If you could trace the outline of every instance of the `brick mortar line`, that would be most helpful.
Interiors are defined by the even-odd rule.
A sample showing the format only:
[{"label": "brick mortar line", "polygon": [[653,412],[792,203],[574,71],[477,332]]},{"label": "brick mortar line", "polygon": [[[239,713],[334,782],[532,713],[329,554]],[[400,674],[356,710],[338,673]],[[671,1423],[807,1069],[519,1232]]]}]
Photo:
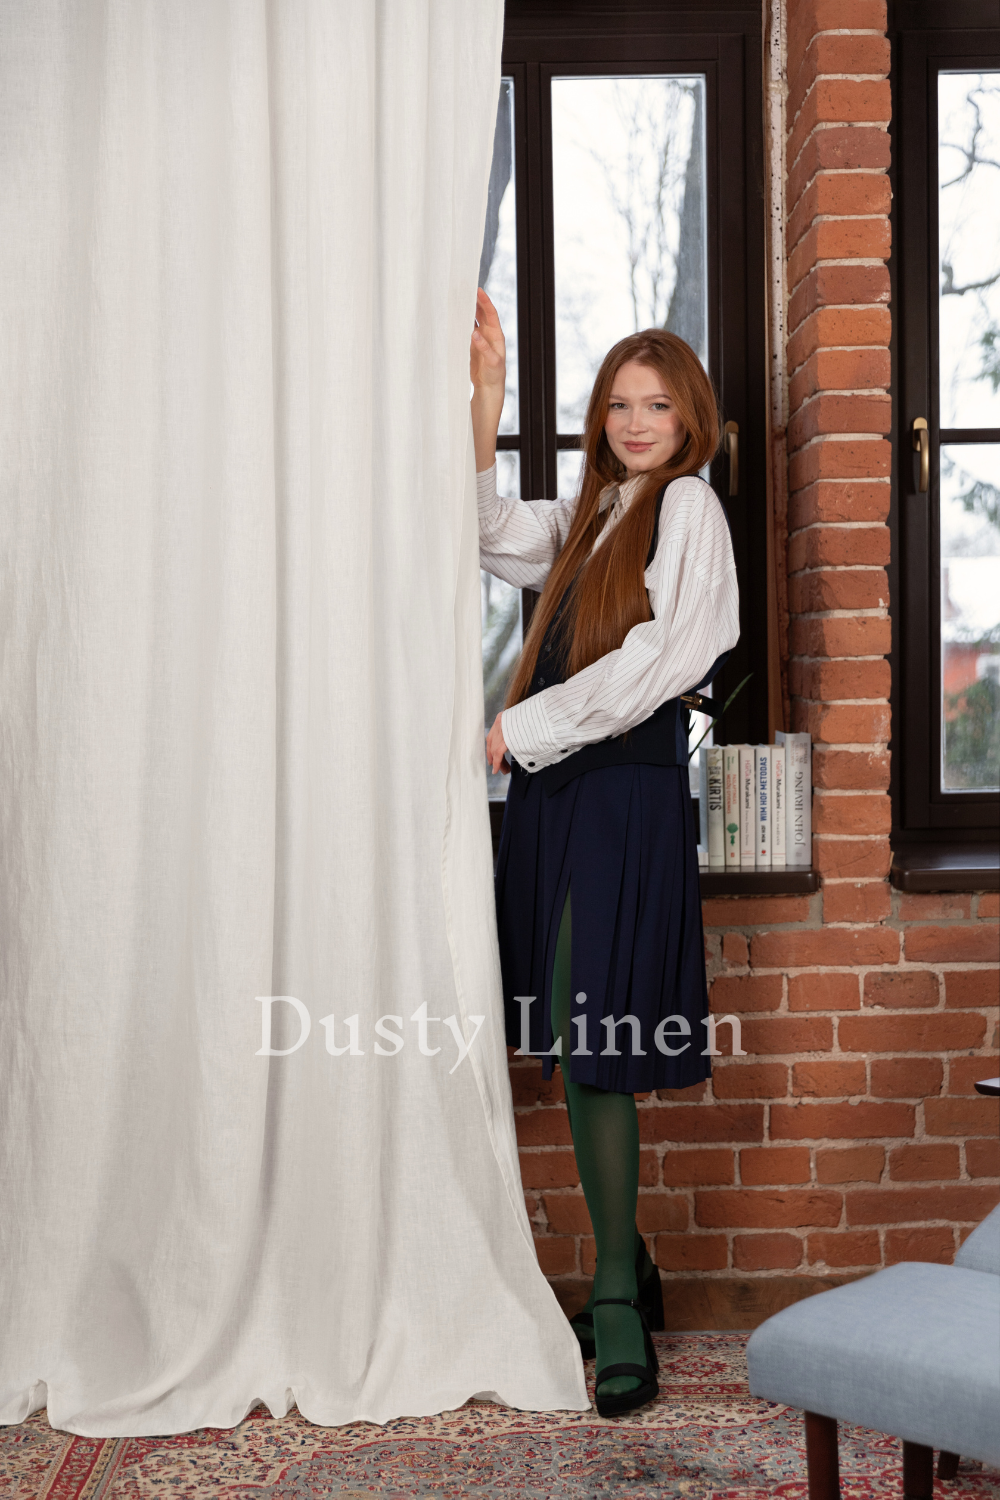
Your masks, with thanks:
[{"label": "brick mortar line", "polygon": [[[888,177],[888,168],[834,168],[819,166],[805,182],[789,212],[789,220],[795,217],[811,190],[823,180],[841,178]],[[788,253],[789,257],[802,243],[814,225],[821,222],[863,220],[890,220],[891,210],[867,208],[852,212],[835,213],[818,210],[813,212]],[[866,261],[873,264],[884,263],[884,257],[872,255],[864,257],[853,256],[844,258],[850,262]],[[822,257],[823,263],[837,263],[829,257]]]},{"label": "brick mortar line", "polygon": [[[808,1193],[817,1191],[847,1194],[881,1188],[893,1193],[912,1191],[915,1185],[934,1187],[955,1185],[960,1179],[942,1177],[929,1179],[917,1178],[904,1179],[891,1177],[875,1182],[859,1182],[855,1188],[842,1183],[805,1182],[785,1185],[773,1184],[746,1184],[738,1183],[697,1185],[691,1188],[686,1185],[645,1189],[660,1195],[670,1191],[679,1194],[687,1192],[731,1192],[735,1189],[756,1195],[790,1192]],[[738,1233],[750,1231],[765,1232],[799,1229],[807,1232],[828,1226],[736,1226],[725,1226],[731,1232]],[[909,1221],[916,1224],[952,1225],[954,1220],[939,1219],[930,1221],[920,1220]],[[886,1139],[899,1141],[898,1137],[874,1137],[863,1144],[882,1144]],[[850,1226],[894,1228],[896,1224],[882,1224],[878,1226]],[[699,1229],[710,1232],[715,1226],[697,1225]],[[972,1179],[973,1184],[982,1179]],[[665,1230],[653,1232],[677,1232]]]},{"label": "brick mortar line", "polygon": [[[879,1136],[781,1137],[766,1144],[755,1140],[723,1141],[712,1139],[662,1140],[643,1144],[641,1150],[658,1152],[658,1165],[662,1173],[664,1159],[669,1152],[687,1151],[793,1150],[799,1145],[828,1149],[831,1143],[847,1142],[862,1145],[883,1145],[900,1142],[930,1146],[992,1138],[990,1132],[947,1135],[927,1130],[925,1125],[920,1134]],[[916,1111],[929,1101],[951,1105],[973,1101],[980,1096],[965,1094],[928,1094],[880,1096],[865,1095],[835,1096],[796,1094],[768,1097],[766,1103],[797,1108],[801,1106],[847,1106],[854,1109],[863,1104],[879,1106],[899,1105],[914,1110],[916,1132]],[[549,1145],[519,1145],[519,1154],[532,1157],[555,1152],[567,1158],[573,1151],[573,1144],[553,1143]],[[875,1057],[874,1061],[924,1062],[937,1060],[936,1055],[927,1053]],[[763,1104],[759,1097],[713,1100],[713,1107],[722,1104],[745,1106]],[[582,1192],[579,1186],[565,1185],[527,1188],[526,1192]],[[854,1058],[843,1056],[837,1060],[851,1062]],[[770,1184],[754,1183],[746,1186],[765,1187]],[[990,1062],[987,1055],[983,1060],[984,1066]],[[703,1186],[725,1186],[720,1183]]]},{"label": "brick mortar line", "polygon": [[815,704],[822,707],[845,706],[865,706],[873,704],[881,706],[888,706],[889,700],[882,696],[864,699],[858,698],[814,699],[801,694],[796,694],[797,701],[807,704]]},{"label": "brick mortar line", "polygon": [[[877,397],[886,398],[890,394],[888,386],[869,386],[861,388],[846,388],[820,387],[815,389],[797,403],[793,414],[804,411],[810,404],[827,396],[847,396],[857,398]],[[862,346],[876,348],[885,346]]]},{"label": "brick mortar line", "polygon": [[807,55],[808,49],[814,39],[822,36],[833,35],[841,36],[872,35],[882,38],[886,35],[885,31],[875,28],[852,27],[850,28],[827,28],[810,34],[810,40],[803,55],[803,59]]},{"label": "brick mortar line", "polygon": [[[816,1048],[791,1052],[748,1053],[755,1063],[783,1063],[789,1067],[800,1061],[815,1062],[836,1061],[869,1063],[887,1058],[908,1060],[913,1057],[952,1061],[967,1058],[970,1054],[969,1048],[933,1049],[915,1052],[894,1048],[859,1050],[839,1047],[836,1043],[829,1048]],[[780,1096],[768,1095],[769,1102],[815,1101],[829,1103],[850,1103],[854,1101],[882,1103],[923,1102],[926,1098],[967,1099],[979,1097],[971,1094],[953,1094],[892,1096],[888,1099],[871,1093],[870,1086],[867,1081],[865,1089],[847,1093],[816,1094],[809,1092]],[[826,1018],[836,1021],[853,1018],[867,1013],[855,1011],[838,1013]],[[917,1014],[966,1015],[965,1011],[936,1011],[928,1009]],[[814,1016],[815,1012],[796,1012],[793,1018]],[[984,1063],[993,1055],[983,1043]],[[720,1054],[724,1058],[732,1059],[733,1054]],[[895,1016],[897,1012],[878,1012]]]},{"label": "brick mortar line", "polygon": [[[911,1049],[896,1047],[863,1050],[839,1047],[839,1037],[835,1035],[832,1047],[768,1053],[747,1053],[755,1065],[761,1061],[792,1066],[799,1061],[864,1061],[927,1059],[954,1062],[982,1056],[984,1064],[989,1063],[995,1055],[989,1042],[985,1041],[974,1047]],[[911,1020],[926,1016],[946,1017],[975,1015],[987,1022],[995,1018],[996,1006],[987,1005],[960,1009],[947,1008],[939,1001],[936,1005],[915,1010],[867,1006],[839,1011],[738,1012],[743,1018],[759,1016],[764,1019],[823,1019],[835,1022],[860,1018],[891,1018]],[[786,1102],[809,1098],[831,1102],[922,1102],[927,1098],[976,1100],[979,1096],[970,1092],[881,1096],[871,1094],[869,1080],[864,1091],[831,1095],[789,1094],[781,1096],[767,1095],[767,1102]],[[637,1102],[637,1109],[646,1111],[668,1107],[690,1108],[695,1103],[706,1107],[733,1102],[752,1103],[752,1099],[731,1101],[727,1098],[695,1101],[665,1100],[651,1097]],[[515,1107],[515,1114],[529,1116],[567,1110],[564,1100],[551,1103]],[[526,1151],[573,1150],[572,1143],[525,1143],[519,1148]],[[732,1063],[735,1055],[724,1052],[718,1056]],[[713,1147],[724,1143],[712,1142],[705,1145]]]},{"label": "brick mortar line", "polygon": [[[902,1017],[910,1020],[926,1015],[975,1014],[986,1020],[997,1017],[997,1003],[988,1001],[972,1002],[959,1008],[946,1005],[946,985],[938,983],[938,1000],[930,1006],[890,1006],[863,1003],[863,982],[870,974],[897,973],[930,973],[939,981],[945,981],[950,974],[982,973],[993,974],[998,966],[988,961],[970,962],[968,966],[944,969],[944,961],[909,961],[905,964],[818,965],[800,969],[776,971],[748,965],[735,965],[713,978],[796,977],[798,973],[846,975],[859,981],[859,1005],[848,1008],[832,1006],[806,1010],[790,1009],[785,995],[774,1010],[736,1011],[738,1015],[776,1018],[817,1016],[829,1018],[869,1015]],[[775,932],[776,928],[764,925],[739,927],[735,924],[726,930],[752,936]],[[814,931],[844,930],[844,924],[828,924]],[[548,1105],[520,1106],[520,1108],[553,1107]],[[874,924],[869,930],[878,930]]]},{"label": "brick mortar line", "polygon": [[[820,211],[813,215],[804,231],[794,243],[789,254],[793,253],[815,224],[830,222],[870,222],[877,223],[888,222],[891,212],[884,210],[866,209],[856,212],[831,213]],[[809,187],[807,187],[797,201],[796,208],[802,200]],[[868,257],[875,262],[882,257]],[[847,257],[846,260],[854,260],[858,257]],[[815,177],[810,181],[816,181]]]},{"label": "brick mortar line", "polygon": [[[815,260],[811,261],[803,274],[791,289],[789,295],[792,296],[805,279],[816,269],[827,266],[844,267],[870,267],[887,266],[892,251],[887,256],[852,256],[830,257],[818,256]],[[873,306],[888,307],[885,301],[871,304],[858,304],[858,306]],[[889,221],[890,214],[867,217],[881,217]]]},{"label": "brick mortar line", "polygon": [[[765,1145],[758,1141],[664,1141],[642,1145],[642,1150],[656,1150],[661,1171],[664,1158],[672,1151],[748,1150],[827,1149],[835,1142],[833,1149],[843,1149],[842,1141],[862,1147],[873,1146],[885,1148],[916,1142],[915,1136],[874,1135],[863,1137],[779,1137],[780,1144],[771,1141]],[[640,1191],[682,1193],[689,1191],[731,1190],[735,1187],[760,1192],[782,1190],[782,1184],[728,1184],[664,1185],[640,1185]],[[580,1184],[564,1184],[557,1186],[528,1187],[523,1190],[528,1193],[584,1197]],[[930,1145],[954,1143],[963,1144],[968,1140],[991,1139],[990,1135],[920,1137],[919,1144]],[[844,1103],[843,1099],[821,1098],[814,1100],[801,1096],[787,1096],[773,1101],[781,1105],[814,1102],[824,1104]],[[531,1154],[542,1151],[572,1152],[572,1145],[555,1145],[547,1147],[519,1147],[520,1152]],[[836,1185],[815,1181],[788,1185],[783,1190],[817,1188],[836,1190]],[[865,1100],[869,1103],[911,1105],[912,1099],[878,1099]],[[884,1186],[924,1181],[928,1179],[890,1179],[885,1180]],[[962,1100],[971,1096],[937,1095],[932,1099]],[[867,1182],[868,1187],[882,1186],[882,1182]],[[739,1100],[740,1104],[761,1102],[752,1100]],[[916,1103],[923,1103],[926,1096],[918,1096]],[[956,1182],[955,1178],[938,1181]]]},{"label": "brick mortar line", "polygon": [[842,531],[859,530],[869,530],[890,531],[889,522],[876,520],[866,521],[835,521],[817,520],[809,522],[802,526],[789,528],[789,540],[798,535],[812,531],[833,530]]},{"label": "brick mortar line", "polygon": [[822,611],[802,611],[793,616],[796,621],[839,619],[864,619],[871,618],[888,619],[888,606],[883,606],[853,610],[838,609]]},{"label": "brick mortar line", "polygon": [[[848,974],[863,980],[868,974],[932,972],[939,977],[970,972],[991,974],[997,970],[996,961],[974,960],[919,960],[902,958],[898,961],[877,962],[861,960],[857,963],[790,965],[780,967],[764,965],[748,965],[736,975],[718,975],[714,977],[796,977],[800,975],[829,974]],[[985,1002],[981,1005],[963,1006],[959,1009],[942,1005],[911,1009],[903,1007],[862,1007],[847,1011],[805,1011],[739,1012],[746,1015],[763,1014],[811,1015],[816,1014],[859,1014],[867,1012],[881,1014],[915,1016],[934,1013],[982,1013],[991,1015],[997,1010],[996,1003]],[[780,925],[759,924],[741,929],[754,935],[779,931]],[[867,931],[886,930],[883,924],[859,924]],[[832,929],[835,924],[826,924],[821,927],[806,930],[820,933]],[[739,930],[734,923],[728,930]]]},{"label": "brick mortar line", "polygon": [[[798,578],[814,577],[820,574],[844,572],[885,572],[887,564],[841,563],[822,563],[813,566],[794,570],[789,572],[789,579]],[[799,619],[804,617],[793,611],[793,619]]]},{"label": "brick mortar line", "polygon": [[[889,788],[824,788],[814,787],[813,791],[815,796],[832,797],[862,796],[877,797],[884,797],[889,795]],[[824,836],[820,834],[816,836]]]},{"label": "brick mortar line", "polygon": [[[889,76],[883,69],[871,72],[832,72],[824,69],[814,73],[810,86],[810,91],[816,84],[825,79],[833,79],[841,81],[887,81]],[[798,65],[795,76],[791,81],[792,86],[796,82],[802,67],[808,58],[808,48]],[[812,41],[821,33],[815,33],[808,46],[812,47]],[[808,93],[803,96],[803,105],[808,97]],[[798,115],[792,119],[792,128]]]},{"label": "brick mortar line", "polygon": [[[997,1006],[988,1002],[955,1008],[944,1004],[943,991],[939,989],[939,998],[935,1005],[915,1008],[862,1005],[848,1009],[752,1011],[736,1012],[741,1018],[786,1019],[826,1019],[834,1022],[859,1018],[893,1018],[912,1021],[924,1017],[975,1016],[987,1022],[997,1019]],[[932,1058],[951,1062],[982,1056],[984,1063],[996,1056],[989,1041],[984,1041],[976,1046],[907,1051],[898,1047],[884,1049],[844,1049],[835,1055],[851,1060],[878,1060],[886,1056],[894,1058]],[[652,1093],[637,1102],[637,1109],[646,1111],[666,1107],[709,1107],[730,1101],[706,1097],[696,1101],[661,1099]],[[556,1111],[567,1112],[565,1099],[514,1106],[515,1114],[530,1115]],[[767,1054],[747,1054],[756,1058],[765,1057],[780,1061],[805,1057],[806,1052],[790,1051]],[[955,1094],[944,1092],[939,1095],[902,1096],[903,1099],[932,1097],[974,1099],[981,1096],[966,1092]],[[817,1048],[810,1051],[809,1056],[821,1061],[832,1055],[830,1049]],[[852,970],[831,970],[827,968],[820,972],[846,973],[860,981],[867,976]],[[752,970],[749,974],[726,975],[717,977],[755,977],[763,971]],[[861,1098],[869,1095],[854,1094],[834,1097],[845,1098]],[[542,1146],[526,1145],[523,1149],[549,1149]],[[733,1054],[726,1053],[718,1055],[732,1062]],[[557,1149],[572,1149],[567,1143]],[[868,972],[884,972],[869,968]]]},{"label": "brick mortar line", "polygon": [[[849,572],[885,572],[889,563],[868,564],[857,562],[833,563],[823,563],[788,571],[789,579],[810,577],[826,573]],[[792,620],[805,618],[805,612],[801,613],[792,611]],[[855,612],[860,615],[861,611]]]},{"label": "brick mortar line", "polygon": [[[855,1098],[867,1103],[881,1104],[922,1105],[928,1100],[949,1103],[974,1101],[981,1096],[971,1094],[921,1094],[889,1097],[864,1095],[827,1096],[786,1095],[781,1098],[707,1101],[706,1108],[713,1108],[720,1104],[761,1105],[765,1102],[782,1104],[843,1103]],[[743,1139],[674,1141],[669,1139],[642,1144],[641,1149],[658,1151],[660,1164],[667,1152],[682,1150],[704,1151],[727,1150],[735,1151],[764,1149],[759,1141]],[[856,1141],[860,1144],[884,1143],[888,1141],[911,1141],[912,1137],[874,1135],[867,1137],[814,1138],[824,1150],[829,1139]],[[550,1145],[522,1145],[519,1149],[528,1155],[546,1151],[572,1152],[572,1143],[555,1143]],[[924,1137],[924,1144],[990,1138],[979,1136],[944,1136],[931,1133]],[[893,1054],[889,1061],[916,1061],[936,1060],[938,1054],[922,1053],[910,1053],[903,1055]],[[583,1192],[578,1183],[574,1186],[564,1185],[560,1188],[532,1189],[527,1191],[556,1191]],[[675,1101],[649,1101],[652,1107],[663,1108]],[[799,1138],[788,1138],[793,1149]],[[983,1057],[984,1063],[989,1061],[989,1054]],[[647,1106],[638,1104],[640,1111]],[[883,1060],[879,1054],[874,1061]]]},{"label": "brick mortar line", "polygon": [[[862,267],[875,267],[886,266],[890,256],[858,256],[826,257],[820,256],[810,264],[807,270],[792,289],[791,296],[814,269],[827,266]],[[887,300],[868,304],[853,304],[859,307],[871,306],[876,307],[888,307]],[[889,220],[890,214],[870,215],[865,217],[880,217]]]},{"label": "brick mortar line", "polygon": [[888,438],[883,434],[867,432],[858,433],[852,432],[817,433],[803,443],[789,448],[790,456],[797,454],[802,454],[819,444],[832,441],[854,441],[889,442]]},{"label": "brick mortar line", "polygon": [[[913,926],[940,926],[943,922],[950,929],[959,929],[969,927],[976,927],[998,920],[997,918],[973,916],[954,916],[950,915],[915,917],[903,917],[890,913],[883,924],[891,930],[904,931]],[[899,895],[931,895],[940,893],[900,892]],[[971,896],[979,893],[963,892],[955,894]]]},{"label": "brick mortar line", "polygon": [[[811,1181],[789,1184],[714,1184],[704,1187],[695,1187],[692,1191],[738,1191],[781,1193],[839,1193],[843,1196],[879,1189],[888,1189],[890,1193],[911,1191],[916,1187],[940,1188],[958,1186],[993,1185],[997,1178],[917,1178],[907,1179],[884,1177],[876,1181],[863,1179],[850,1182],[833,1182]],[[831,1232],[834,1227],[821,1225],[773,1226],[708,1226],[693,1223],[692,1227],[702,1232],[730,1233],[775,1232],[801,1233]],[[887,1230],[910,1226],[954,1227],[956,1221],[951,1219],[917,1219],[898,1224],[844,1225],[851,1230]],[[662,1195],[669,1192],[679,1195],[692,1190],[682,1186],[674,1189],[664,1186],[652,1191]],[[651,1233],[675,1233],[684,1231],[658,1230]],[[978,1222],[973,1220],[958,1220],[959,1224]],[[877,1144],[874,1140],[862,1144]]]},{"label": "brick mortar line", "polygon": [[824,164],[820,164],[806,181],[793,205],[792,212],[802,199],[810,186],[821,176],[835,177],[840,176],[889,176],[889,169],[885,167],[867,167],[863,166],[839,167]]},{"label": "brick mortar line", "polygon": [[[889,394],[889,388],[886,384],[859,388],[818,387],[800,399],[796,405],[794,414],[801,413],[814,403],[830,395],[845,395],[860,398],[878,398],[885,399]],[[866,348],[881,348],[885,346],[859,346]],[[817,434],[823,436],[836,434]]]}]

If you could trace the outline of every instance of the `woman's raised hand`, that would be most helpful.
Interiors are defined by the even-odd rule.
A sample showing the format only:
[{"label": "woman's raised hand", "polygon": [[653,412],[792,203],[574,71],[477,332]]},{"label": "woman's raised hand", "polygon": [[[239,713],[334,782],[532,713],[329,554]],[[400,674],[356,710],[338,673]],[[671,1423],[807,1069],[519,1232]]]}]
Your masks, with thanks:
[{"label": "woman's raised hand", "polygon": [[471,337],[470,374],[473,385],[471,408],[477,472],[485,472],[494,464],[496,453],[496,439],[504,402],[506,375],[504,336],[496,309],[482,288],[477,290],[476,323]]},{"label": "woman's raised hand", "polygon": [[470,360],[470,376],[476,391],[499,396],[501,410],[505,384],[505,341],[497,311],[487,294],[481,288],[477,290],[476,323],[471,337]]}]

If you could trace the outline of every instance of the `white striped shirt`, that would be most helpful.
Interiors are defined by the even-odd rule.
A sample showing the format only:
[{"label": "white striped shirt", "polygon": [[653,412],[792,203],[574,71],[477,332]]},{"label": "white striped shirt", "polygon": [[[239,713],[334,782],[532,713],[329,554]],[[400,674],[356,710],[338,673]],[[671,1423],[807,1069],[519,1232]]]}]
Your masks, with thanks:
[{"label": "white striped shirt", "polygon": [[[720,501],[709,485],[693,475],[669,483],[662,504],[655,555],[644,575],[654,618],[632,627],[619,647],[562,683],[545,688],[502,712],[501,727],[506,745],[522,766],[535,771],[557,762],[584,745],[620,734],[645,720],[660,704],[689,690],[703,678],[715,659],[736,644],[739,636],[738,585],[729,531]],[[518,501],[497,496],[495,466],[477,475],[481,567],[511,585],[541,590],[569,532],[578,500]],[[600,507],[615,506],[599,537],[599,542],[621,517],[639,487],[632,481],[603,493]]]}]

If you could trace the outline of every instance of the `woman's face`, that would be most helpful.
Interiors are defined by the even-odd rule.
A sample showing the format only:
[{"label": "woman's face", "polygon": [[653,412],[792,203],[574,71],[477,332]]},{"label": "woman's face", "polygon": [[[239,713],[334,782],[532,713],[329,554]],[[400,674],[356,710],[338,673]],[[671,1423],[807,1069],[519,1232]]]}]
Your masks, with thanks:
[{"label": "woman's face", "polygon": [[619,368],[613,380],[605,429],[610,448],[625,466],[629,477],[654,469],[669,460],[684,444],[686,433],[675,409],[672,397],[663,384],[662,378],[653,368],[630,360]]}]

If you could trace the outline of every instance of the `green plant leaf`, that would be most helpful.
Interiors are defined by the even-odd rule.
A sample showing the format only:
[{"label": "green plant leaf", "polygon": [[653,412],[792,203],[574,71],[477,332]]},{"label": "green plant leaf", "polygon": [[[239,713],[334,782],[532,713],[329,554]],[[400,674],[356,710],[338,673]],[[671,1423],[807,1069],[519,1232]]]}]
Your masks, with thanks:
[{"label": "green plant leaf", "polygon": [[752,671],[745,677],[729,696],[719,713],[709,723],[700,739],[689,753],[689,760],[696,752],[714,726],[724,714],[742,689],[753,675]]}]

